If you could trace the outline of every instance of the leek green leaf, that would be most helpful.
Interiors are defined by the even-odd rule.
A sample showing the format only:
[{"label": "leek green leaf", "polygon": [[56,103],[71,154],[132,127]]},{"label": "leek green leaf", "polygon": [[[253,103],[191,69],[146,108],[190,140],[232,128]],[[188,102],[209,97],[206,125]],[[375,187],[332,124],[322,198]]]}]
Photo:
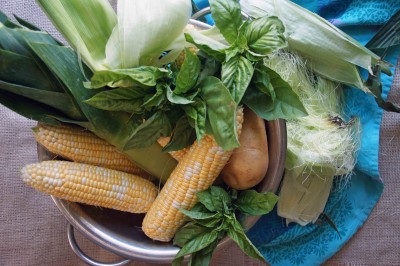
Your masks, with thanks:
[{"label": "leek green leaf", "polygon": [[174,89],[174,93],[176,94],[180,94],[185,93],[191,89],[196,83],[198,76],[199,76],[201,64],[199,59],[196,54],[192,53],[189,49],[185,49],[185,58],[180,70],[177,76],[176,81],[176,88]]},{"label": "leek green leaf", "polygon": [[200,94],[206,103],[208,120],[214,137],[217,143],[225,150],[231,150],[240,145],[238,139],[236,124],[236,110],[237,106],[230,93],[223,83],[218,78],[210,76],[204,80],[202,84],[200,84],[201,90]]},{"label": "leek green leaf", "polygon": [[5,25],[6,27],[13,28],[20,28],[20,25],[17,24],[13,22],[1,11],[0,12],[0,23]]},{"label": "leek green leaf", "polygon": [[6,82],[0,80],[0,91],[7,91],[27,98],[32,100],[49,106],[61,112],[66,116],[78,120],[83,120],[85,119],[78,109],[76,109],[70,98],[67,94],[58,92],[43,90],[25,86],[10,83]]},{"label": "leek green leaf", "polygon": [[41,31],[41,29],[35,25],[34,25],[31,23],[16,15],[14,15],[15,19],[17,20],[20,25],[22,25],[22,26],[34,31]]},{"label": "leek green leaf", "polygon": [[229,226],[230,230],[227,231],[227,235],[235,242],[244,253],[250,257],[266,262],[264,258],[254,245],[251,242],[247,237],[240,224],[237,220],[232,220],[232,221]]},{"label": "leek green leaf", "polygon": [[155,113],[149,118],[147,119],[136,128],[134,130],[130,136],[129,140],[125,143],[124,150],[127,150],[137,148],[144,148],[148,147],[152,145],[156,142],[158,138],[170,135],[171,131],[171,125],[169,120],[165,113],[160,111]]},{"label": "leek green leaf", "polygon": [[165,1],[151,0],[119,0],[117,4],[117,11],[118,23],[111,35],[106,47],[106,57],[107,65],[112,69],[122,69],[143,66],[154,65],[164,51],[167,51],[169,46],[178,38],[182,36],[183,30],[189,21],[191,13],[191,4],[190,0]]},{"label": "leek green leaf", "polygon": [[268,213],[273,209],[279,198],[273,193],[259,193],[254,190],[245,190],[240,193],[238,199],[234,203],[237,209],[241,211],[243,214],[260,216],[258,215],[264,215]]},{"label": "leek green leaf", "polygon": [[139,88],[121,88],[119,89],[106,90],[96,94],[91,98],[84,102],[99,109],[111,111],[122,111],[130,113],[137,113],[142,112],[143,97],[147,94],[143,89]]},{"label": "leek green leaf", "polygon": [[246,58],[242,56],[236,56],[222,64],[221,79],[225,86],[229,89],[232,96],[236,103],[238,104],[241,100],[246,90],[249,85],[253,75],[254,68],[251,62]]},{"label": "leek green leaf", "polygon": [[242,18],[240,5],[237,0],[226,1],[222,0],[210,0],[210,5],[212,16],[215,22],[215,25],[220,29],[221,33],[230,44],[233,44],[236,40],[238,36],[239,29],[242,24]]},{"label": "leek green leaf", "polygon": [[284,34],[285,29],[283,24],[275,15],[270,17],[262,17],[251,21],[245,28],[245,34],[249,48],[254,52],[260,54],[266,55],[275,51],[286,47],[287,43],[285,39]]},{"label": "leek green leaf", "polygon": [[176,123],[175,127],[173,130],[171,138],[169,142],[166,146],[163,147],[163,151],[166,152],[175,151],[180,150],[190,145],[195,141],[196,137],[194,132],[193,131],[193,127],[189,124],[188,119],[186,116],[182,116]]},{"label": "leek green leaf", "polygon": [[159,79],[166,78],[170,75],[170,72],[166,69],[149,66],[143,66],[139,67],[130,69],[126,69],[104,70],[95,72],[91,79],[90,86],[92,88],[101,88],[105,86],[116,87],[131,87],[135,85],[143,86],[148,87],[152,87],[156,86]]}]

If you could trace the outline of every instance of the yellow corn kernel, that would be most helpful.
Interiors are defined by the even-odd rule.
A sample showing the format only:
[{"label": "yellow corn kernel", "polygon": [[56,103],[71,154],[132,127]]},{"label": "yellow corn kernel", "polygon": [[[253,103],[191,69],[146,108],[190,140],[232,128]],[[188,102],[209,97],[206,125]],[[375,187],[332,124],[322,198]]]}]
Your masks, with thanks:
[{"label": "yellow corn kernel", "polygon": [[45,147],[49,151],[55,154],[72,161],[94,165],[121,171],[142,176],[148,178],[150,175],[145,171],[137,166],[124,155],[115,148],[115,147],[84,128],[70,125],[55,126],[42,124],[39,124],[33,131],[37,142]]},{"label": "yellow corn kernel", "polygon": [[[204,190],[211,186],[231,156],[232,151],[224,151],[216,142],[213,136],[206,134],[200,142],[196,141],[191,146],[187,153],[178,164],[167,181],[143,220],[142,229],[147,236],[155,240],[164,241],[170,241],[185,221],[185,217],[183,213],[178,210],[181,208],[189,210],[198,202],[196,193]],[[240,135],[243,119],[243,109],[240,109],[237,116],[238,132]]]},{"label": "yellow corn kernel", "polygon": [[21,171],[23,181],[28,185],[40,191],[68,201],[76,202],[134,213],[146,213],[155,199],[158,192],[158,188],[154,184],[147,180],[138,176],[115,170],[79,163],[64,161],[44,161],[40,163],[26,165]]},{"label": "yellow corn kernel", "polygon": [[[173,157],[173,158],[179,162],[187,152],[188,152],[189,148],[185,148],[177,151],[172,151],[168,153]],[[169,143],[170,139],[170,137],[160,137],[157,141],[160,145],[160,146],[164,147]]]}]

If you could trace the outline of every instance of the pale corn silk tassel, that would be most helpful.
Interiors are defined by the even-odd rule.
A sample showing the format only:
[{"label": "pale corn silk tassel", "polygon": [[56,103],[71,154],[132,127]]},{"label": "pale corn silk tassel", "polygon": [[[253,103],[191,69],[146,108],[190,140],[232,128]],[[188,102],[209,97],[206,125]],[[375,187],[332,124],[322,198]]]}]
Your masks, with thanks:
[{"label": "pale corn silk tassel", "polygon": [[[171,174],[163,188],[143,220],[142,228],[145,234],[152,239],[166,242],[170,241],[178,230],[186,222],[185,215],[178,209],[182,208],[189,211],[198,201],[196,193],[204,190],[211,186],[222,170],[232,154],[232,151],[224,151],[216,142],[213,136],[209,135],[205,135],[200,141],[195,141]],[[239,108],[237,114],[237,127],[238,135],[240,135],[243,121],[243,108]]]},{"label": "pale corn silk tassel", "polygon": [[286,81],[291,85],[294,91],[298,94],[308,113],[307,116],[287,121],[287,133],[288,137],[287,146],[286,168],[278,203],[278,215],[285,218],[287,223],[294,222],[303,225],[316,221],[323,211],[332,188],[334,177],[339,178],[338,185],[345,186],[356,164],[356,156],[360,143],[360,125],[357,118],[345,118],[344,110],[343,89],[338,84],[313,74],[309,67],[302,58],[292,53],[284,52],[278,52],[265,61],[266,65],[276,71]]}]

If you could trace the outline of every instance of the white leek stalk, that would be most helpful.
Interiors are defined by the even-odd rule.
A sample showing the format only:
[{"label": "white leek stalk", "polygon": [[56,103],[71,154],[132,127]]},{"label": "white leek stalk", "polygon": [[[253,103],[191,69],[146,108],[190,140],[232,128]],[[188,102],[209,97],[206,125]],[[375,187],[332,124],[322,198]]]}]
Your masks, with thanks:
[{"label": "white leek stalk", "polygon": [[356,154],[359,144],[359,125],[356,119],[351,123],[345,121],[343,111],[343,93],[341,87],[336,83],[312,74],[307,68],[303,60],[297,55],[286,53],[280,53],[267,60],[266,64],[280,74],[292,87],[302,101],[309,115],[292,120],[287,121],[287,149],[286,168],[278,203],[278,215],[285,218],[287,223],[294,222],[303,225],[316,221],[325,207],[335,177],[340,178],[345,182],[352,171],[356,162]]},{"label": "white leek stalk", "polygon": [[327,21],[316,14],[305,9],[288,0],[241,0],[242,10],[254,17],[259,17],[267,15],[276,15],[284,23],[286,30],[286,39],[289,45],[289,50],[295,51],[300,55],[307,60],[315,72],[331,80],[358,88],[368,92],[368,90],[364,85],[357,68],[360,67],[366,69],[380,60],[380,58],[348,35]]}]

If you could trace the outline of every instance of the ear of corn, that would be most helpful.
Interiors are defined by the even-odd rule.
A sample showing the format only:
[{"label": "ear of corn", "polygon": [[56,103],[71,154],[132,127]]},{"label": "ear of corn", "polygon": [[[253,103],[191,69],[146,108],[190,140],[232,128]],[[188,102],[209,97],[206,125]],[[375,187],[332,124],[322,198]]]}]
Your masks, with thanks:
[{"label": "ear of corn", "polygon": [[[172,151],[168,153],[173,157],[173,158],[179,162],[187,152],[188,152],[189,148],[185,148],[177,151]],[[169,143],[170,139],[170,137],[162,137],[157,140],[157,141],[160,145],[160,146],[164,147]]]},{"label": "ear of corn", "polygon": [[37,142],[44,146],[47,150],[66,159],[76,162],[85,163],[126,172],[148,178],[152,177],[148,173],[136,165],[123,154],[118,151],[115,147],[104,140],[98,137],[91,132],[80,127],[69,125],[54,126],[45,124],[39,124],[33,131]]},{"label": "ear of corn", "polygon": [[65,161],[44,161],[40,163],[26,165],[21,171],[23,181],[28,185],[40,191],[62,199],[97,206],[135,213],[143,213],[147,212],[156,197],[158,190],[154,184],[147,180],[140,177],[119,171],[85,164]]},{"label": "ear of corn", "polygon": [[[185,217],[180,208],[190,210],[198,201],[196,193],[204,190],[211,186],[231,156],[232,151],[224,151],[216,142],[213,136],[209,135],[205,135],[200,141],[195,141],[187,153],[178,164],[167,181],[160,193],[145,217],[142,226],[144,233],[149,237],[155,240],[164,241],[170,241],[185,221]],[[243,120],[243,109],[240,109],[237,114],[238,134],[240,134]]]}]

